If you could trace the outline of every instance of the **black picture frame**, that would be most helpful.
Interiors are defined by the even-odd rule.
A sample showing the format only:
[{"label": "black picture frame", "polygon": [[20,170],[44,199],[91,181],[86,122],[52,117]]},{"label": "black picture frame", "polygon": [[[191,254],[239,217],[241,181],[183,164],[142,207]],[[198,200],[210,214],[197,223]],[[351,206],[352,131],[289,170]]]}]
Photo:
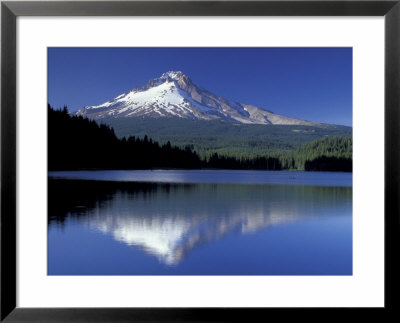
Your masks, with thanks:
[{"label": "black picture frame", "polygon": [[[279,315],[282,320],[288,315],[320,320],[327,316],[340,319],[354,311],[369,318],[382,320],[387,315],[393,315],[400,304],[398,295],[400,266],[398,260],[400,253],[399,233],[400,229],[399,208],[400,151],[399,138],[400,106],[400,0],[356,1],[315,0],[311,1],[282,1],[265,0],[261,1],[85,1],[1,1],[1,282],[0,322],[93,322],[158,322],[249,321],[268,319],[270,314]],[[385,24],[385,192],[385,308],[343,308],[339,309],[327,308],[322,309],[306,308],[141,308],[16,308],[17,291],[16,286],[16,198],[16,137],[17,133],[16,120],[16,19],[20,16],[384,16]]]}]

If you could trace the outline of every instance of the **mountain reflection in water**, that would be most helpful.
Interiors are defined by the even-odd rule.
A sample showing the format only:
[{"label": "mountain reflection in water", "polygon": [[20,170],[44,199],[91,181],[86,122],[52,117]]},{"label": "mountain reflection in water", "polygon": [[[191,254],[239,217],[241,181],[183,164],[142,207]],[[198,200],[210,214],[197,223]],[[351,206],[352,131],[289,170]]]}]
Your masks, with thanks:
[{"label": "mountain reflection in water", "polygon": [[65,226],[70,221],[75,221],[92,230],[111,236],[115,240],[136,248],[140,248],[149,254],[157,257],[160,262],[170,266],[179,264],[193,249],[230,234],[248,234],[273,225],[292,222],[308,217],[338,215],[343,207],[343,214],[347,215],[352,202],[352,190],[348,187],[326,187],[283,185],[202,184],[131,183],[75,180],[59,180],[49,179],[49,226]]}]

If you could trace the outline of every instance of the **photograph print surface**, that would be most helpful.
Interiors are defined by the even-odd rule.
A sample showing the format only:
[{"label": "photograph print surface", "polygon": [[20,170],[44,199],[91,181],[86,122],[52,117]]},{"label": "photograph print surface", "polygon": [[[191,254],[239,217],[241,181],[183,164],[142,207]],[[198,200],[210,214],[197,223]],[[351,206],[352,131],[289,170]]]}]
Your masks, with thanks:
[{"label": "photograph print surface", "polygon": [[48,275],[353,275],[352,181],[352,48],[202,48],[48,48]]}]

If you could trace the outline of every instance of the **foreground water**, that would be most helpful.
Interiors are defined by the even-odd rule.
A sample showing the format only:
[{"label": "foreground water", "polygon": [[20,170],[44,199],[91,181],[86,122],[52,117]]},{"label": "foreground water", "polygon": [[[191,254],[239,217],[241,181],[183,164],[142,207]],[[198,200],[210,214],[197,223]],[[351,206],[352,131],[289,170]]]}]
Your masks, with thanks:
[{"label": "foreground water", "polygon": [[80,172],[50,172],[49,179],[48,274],[53,275],[298,275],[352,275],[352,175],[343,173],[325,173],[238,171],[84,171]]}]

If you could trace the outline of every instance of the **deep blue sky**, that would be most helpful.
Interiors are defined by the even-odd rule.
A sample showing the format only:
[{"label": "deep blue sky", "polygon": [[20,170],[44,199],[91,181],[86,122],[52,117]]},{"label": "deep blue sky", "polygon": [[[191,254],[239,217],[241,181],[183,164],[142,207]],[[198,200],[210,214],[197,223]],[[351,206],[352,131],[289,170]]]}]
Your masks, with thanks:
[{"label": "deep blue sky", "polygon": [[190,77],[195,84],[217,95],[242,103],[250,104],[273,111],[275,113],[307,120],[346,125],[352,126],[352,48],[346,48],[48,48],[48,101],[55,109],[67,105],[70,110],[74,111],[88,105],[98,105],[134,88],[146,84],[150,79],[158,77],[163,73],[170,70],[180,70]]}]

